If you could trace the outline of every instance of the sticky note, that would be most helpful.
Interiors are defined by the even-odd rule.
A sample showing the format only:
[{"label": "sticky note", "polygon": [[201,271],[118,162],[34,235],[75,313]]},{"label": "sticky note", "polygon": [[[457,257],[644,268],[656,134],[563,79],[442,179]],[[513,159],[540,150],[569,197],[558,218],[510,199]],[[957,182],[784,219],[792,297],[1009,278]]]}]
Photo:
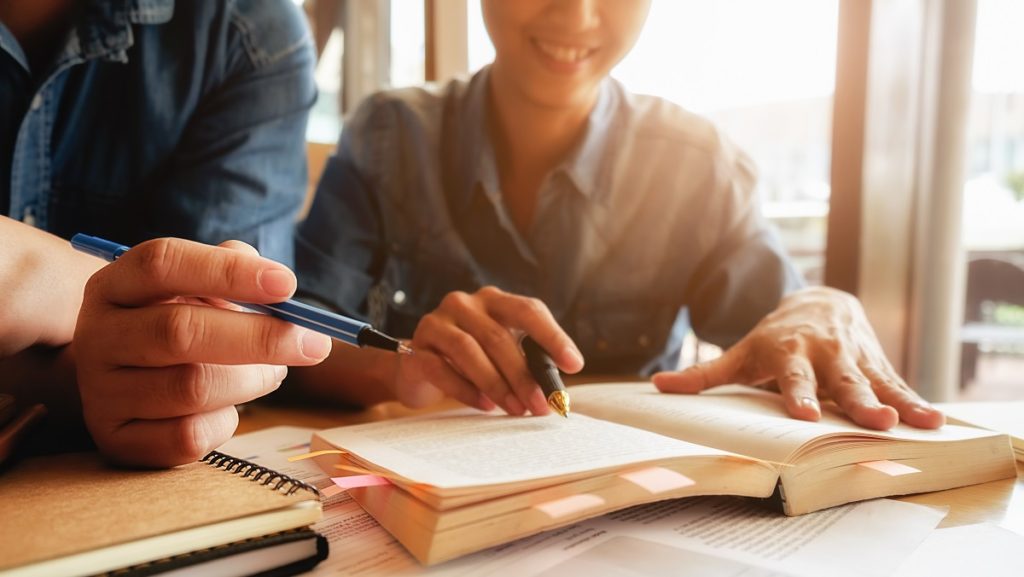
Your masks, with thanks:
[{"label": "sticky note", "polygon": [[539,510],[554,519],[566,516],[581,511],[599,506],[605,503],[604,499],[598,496],[589,494],[582,494],[567,497],[535,505],[534,508]]},{"label": "sticky note", "polygon": [[290,462],[307,459],[323,455],[330,454],[345,454],[346,452],[341,450],[333,449],[329,449],[325,450],[321,450],[308,453],[300,455],[293,456],[286,459]]},{"label": "sticky note", "polygon": [[890,476],[898,476],[921,472],[919,469],[900,463],[888,460],[878,460],[858,463],[858,465],[878,471]]},{"label": "sticky note", "polygon": [[388,485],[392,482],[383,477],[376,475],[351,475],[353,476],[333,477],[331,479],[335,485],[343,489],[384,485]]},{"label": "sticky note", "polygon": [[330,497],[341,493],[345,490],[336,485],[330,485],[320,489],[320,493],[325,497]]},{"label": "sticky note", "polygon": [[682,474],[672,470],[660,467],[652,467],[625,473],[619,476],[653,494],[657,494],[690,486],[697,484],[694,480]]}]

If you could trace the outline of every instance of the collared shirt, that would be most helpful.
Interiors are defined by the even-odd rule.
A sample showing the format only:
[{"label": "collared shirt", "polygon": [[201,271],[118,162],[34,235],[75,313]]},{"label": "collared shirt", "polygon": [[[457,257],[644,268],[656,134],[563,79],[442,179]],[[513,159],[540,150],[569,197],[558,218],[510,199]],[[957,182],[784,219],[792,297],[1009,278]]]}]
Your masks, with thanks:
[{"label": "collared shirt", "polygon": [[682,339],[691,321],[698,336],[726,347],[740,338],[778,304],[783,294],[802,285],[771,228],[760,215],[752,163],[706,121],[664,100],[630,94],[612,79],[604,82],[581,141],[565,161],[550,173],[540,188],[534,219],[526,234],[519,234],[503,201],[494,150],[486,129],[487,69],[467,81],[454,81],[439,90],[409,89],[381,93],[366,100],[346,123],[336,155],[329,160],[307,220],[299,228],[295,253],[302,295],[364,318],[399,336],[410,336],[420,318],[435,308],[449,291],[473,291],[487,284],[542,299],[583,352],[590,372],[649,371],[676,367]]},{"label": "collared shirt", "polygon": [[304,132],[308,111],[315,99],[313,76],[314,56],[305,18],[290,0],[87,0],[55,59],[46,68],[34,70],[14,36],[0,23],[0,212],[66,238],[82,231],[130,245],[155,236],[180,236],[214,244],[233,237],[251,243],[269,257],[291,263],[293,221],[305,194],[306,174]]}]

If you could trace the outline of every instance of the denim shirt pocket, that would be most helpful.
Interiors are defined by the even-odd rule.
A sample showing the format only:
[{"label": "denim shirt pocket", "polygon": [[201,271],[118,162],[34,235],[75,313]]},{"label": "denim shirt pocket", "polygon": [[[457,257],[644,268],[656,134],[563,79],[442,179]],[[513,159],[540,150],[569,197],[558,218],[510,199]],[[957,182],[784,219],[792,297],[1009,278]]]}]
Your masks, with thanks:
[{"label": "denim shirt pocket", "polygon": [[139,209],[127,193],[120,193],[110,190],[99,192],[65,182],[54,182],[49,196],[47,210],[47,229],[54,234],[67,238],[78,232],[100,235],[125,243],[136,243],[139,239],[139,222],[143,217],[139,213]]},{"label": "denim shirt pocket", "polygon": [[650,301],[612,299],[578,303],[569,329],[586,360],[586,370],[592,373],[615,374],[630,374],[638,372],[653,359],[663,354],[678,313],[678,306],[669,303]]}]

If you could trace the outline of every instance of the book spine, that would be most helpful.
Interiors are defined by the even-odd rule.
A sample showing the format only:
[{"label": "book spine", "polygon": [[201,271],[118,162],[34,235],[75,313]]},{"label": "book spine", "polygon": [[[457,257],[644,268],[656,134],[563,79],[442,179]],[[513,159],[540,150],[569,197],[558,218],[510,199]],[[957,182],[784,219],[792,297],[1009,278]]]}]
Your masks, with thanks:
[{"label": "book spine", "polygon": [[200,461],[268,487],[275,491],[290,495],[302,490],[307,491],[320,498],[320,492],[314,487],[306,483],[244,459],[240,459],[217,451],[213,451],[203,457]]}]

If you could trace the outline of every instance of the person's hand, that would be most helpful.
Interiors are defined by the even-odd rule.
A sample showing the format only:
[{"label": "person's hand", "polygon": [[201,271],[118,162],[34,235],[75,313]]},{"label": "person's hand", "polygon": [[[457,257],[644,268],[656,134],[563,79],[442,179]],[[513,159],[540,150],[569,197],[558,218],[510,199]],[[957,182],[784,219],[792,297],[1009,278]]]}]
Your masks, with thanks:
[{"label": "person's hand", "polygon": [[583,358],[574,343],[559,326],[545,305],[537,299],[510,294],[493,287],[485,287],[474,293],[454,292],[447,295],[438,308],[420,320],[411,342],[415,354],[400,357],[393,383],[395,398],[410,407],[425,406],[447,395],[471,406],[489,410],[496,404],[513,416],[529,411],[536,415],[548,414],[549,410],[545,397],[529,371],[519,345],[521,334],[528,334],[548,352],[561,370],[568,373],[578,372],[583,366]]},{"label": "person's hand", "polygon": [[139,244],[89,278],[73,341],[84,419],[99,448],[110,460],[122,464],[163,467],[194,461],[229,439],[238,422],[235,406],[275,390],[287,373],[286,365],[309,365],[322,361],[331,350],[330,338],[266,315],[244,312],[227,300],[266,304],[283,301],[293,294],[297,280],[287,267],[259,256],[253,247],[233,240],[215,247],[178,239],[159,239]]},{"label": "person's hand", "polygon": [[655,374],[653,380],[659,391],[671,393],[696,393],[708,388],[730,383],[761,385],[774,381],[784,398],[787,411],[795,418],[814,421],[820,419],[818,392],[821,388],[856,424],[873,429],[889,429],[901,421],[922,428],[936,428],[944,425],[944,416],[915,393],[896,372],[884,354],[859,302],[855,297],[834,289],[815,287],[801,290],[786,297],[777,309],[767,316],[746,336],[717,359],[692,366],[682,371]]},{"label": "person's hand", "polygon": [[57,347],[67,345],[72,339],[82,297],[82,290],[89,277],[104,264],[102,260],[74,250],[67,240],[0,215],[0,291],[3,295],[3,303],[0,307],[0,357],[10,357],[34,346]]}]

